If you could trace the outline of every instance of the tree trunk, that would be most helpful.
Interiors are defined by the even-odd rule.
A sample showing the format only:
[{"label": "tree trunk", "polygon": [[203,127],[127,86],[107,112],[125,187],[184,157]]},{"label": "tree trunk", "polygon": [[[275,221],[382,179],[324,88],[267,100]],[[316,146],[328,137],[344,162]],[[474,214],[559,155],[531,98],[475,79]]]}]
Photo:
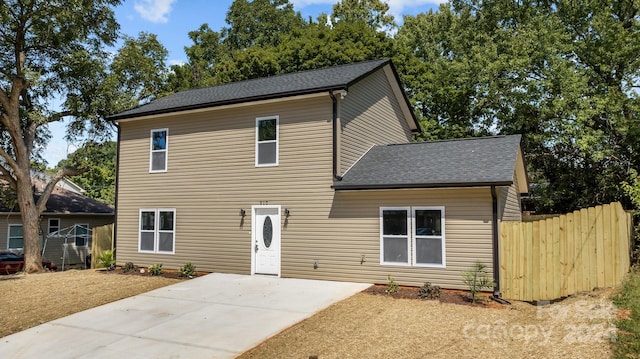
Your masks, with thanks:
[{"label": "tree trunk", "polygon": [[26,176],[18,176],[17,181],[17,199],[22,219],[23,231],[23,240],[25,265],[24,270],[28,273],[43,272],[41,252],[39,240],[39,214],[35,204],[34,193],[29,170],[26,170]]}]

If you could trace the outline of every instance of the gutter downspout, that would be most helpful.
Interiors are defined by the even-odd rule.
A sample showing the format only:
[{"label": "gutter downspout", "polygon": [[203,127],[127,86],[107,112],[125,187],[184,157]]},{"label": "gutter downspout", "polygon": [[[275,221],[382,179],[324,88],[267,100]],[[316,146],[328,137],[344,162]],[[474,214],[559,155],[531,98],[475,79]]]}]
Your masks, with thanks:
[{"label": "gutter downspout", "polygon": [[494,290],[491,299],[502,304],[510,304],[509,302],[501,298],[500,285],[500,265],[499,250],[498,217],[498,207],[496,185],[491,185],[492,209],[492,228],[493,266]]},{"label": "gutter downspout", "polygon": [[337,181],[341,181],[343,177],[338,175],[337,153],[338,151],[337,145],[338,137],[338,128],[337,123],[338,113],[337,100],[332,90],[330,90],[329,95],[332,101],[332,136],[333,142],[332,149],[333,155],[332,153],[333,159],[333,179]]},{"label": "gutter downspout", "polygon": [[119,166],[121,143],[121,128],[118,123],[114,122],[117,128],[117,141],[116,164],[116,170],[115,189],[114,212],[114,217],[113,240],[113,245],[114,255],[117,248],[116,241],[117,243],[117,226],[118,222],[117,219],[118,209],[119,177]]}]

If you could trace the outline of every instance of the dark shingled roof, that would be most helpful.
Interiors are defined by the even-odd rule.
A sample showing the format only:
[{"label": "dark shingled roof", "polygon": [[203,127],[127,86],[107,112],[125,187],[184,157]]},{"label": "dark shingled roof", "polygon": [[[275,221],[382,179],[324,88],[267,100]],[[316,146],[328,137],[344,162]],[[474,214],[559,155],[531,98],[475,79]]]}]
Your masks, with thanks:
[{"label": "dark shingled roof", "polygon": [[[44,213],[47,214],[83,214],[114,215],[114,208],[110,205],[103,203],[80,194],[57,187],[56,187],[52,193],[47,203]],[[0,212],[7,213],[19,213],[19,209],[17,205],[13,208],[7,208],[4,203],[0,203]],[[40,195],[36,194],[36,201],[39,196]]]},{"label": "dark shingled roof", "polygon": [[521,139],[520,135],[499,136],[392,145],[375,145],[356,163],[344,175],[342,181],[335,182],[333,187],[337,190],[415,188],[462,187],[469,187],[495,185],[509,185],[513,182],[517,156]]},{"label": "dark shingled roof", "polygon": [[286,74],[232,83],[211,87],[182,91],[165,97],[159,98],[147,104],[109,117],[113,121],[147,115],[167,113],[178,111],[202,108],[298,95],[316,93],[325,91],[346,89],[360,79],[386,65],[392,62],[387,59],[383,59],[327,68]]}]

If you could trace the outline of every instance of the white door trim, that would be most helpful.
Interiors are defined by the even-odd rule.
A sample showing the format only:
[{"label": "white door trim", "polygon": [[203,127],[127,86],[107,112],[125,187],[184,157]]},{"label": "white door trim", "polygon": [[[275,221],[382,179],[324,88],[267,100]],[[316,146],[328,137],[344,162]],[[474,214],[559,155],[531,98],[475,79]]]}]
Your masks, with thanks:
[{"label": "white door trim", "polygon": [[277,219],[277,223],[274,223],[274,226],[277,225],[278,229],[279,240],[277,241],[278,249],[278,260],[279,260],[277,277],[281,277],[281,242],[282,238],[281,231],[282,227],[281,222],[281,205],[252,205],[251,210],[251,219],[252,223],[251,228],[251,239],[250,243],[251,261],[251,275],[256,274],[256,229],[257,221],[256,221],[258,209],[277,209],[278,214]]}]

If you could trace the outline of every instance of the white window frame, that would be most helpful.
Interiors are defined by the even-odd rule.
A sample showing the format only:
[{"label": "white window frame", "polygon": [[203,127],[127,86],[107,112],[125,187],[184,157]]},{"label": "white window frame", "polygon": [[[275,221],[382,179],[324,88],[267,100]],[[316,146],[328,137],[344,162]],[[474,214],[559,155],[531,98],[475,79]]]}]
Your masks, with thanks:
[{"label": "white window frame", "polygon": [[[170,255],[175,254],[176,236],[176,208],[139,208],[138,225],[138,252],[143,253],[166,254]],[[149,230],[144,230],[144,232],[153,233],[154,243],[153,251],[145,250],[141,250],[141,241],[142,237],[141,234],[143,233],[141,217],[143,212],[154,212],[154,226],[153,231]],[[159,251],[159,233],[173,233],[172,247],[172,251]],[[173,212],[173,230],[160,230],[160,212]]]},{"label": "white window frame", "polygon": [[[412,261],[413,265],[418,267],[439,268],[446,268],[445,225],[445,206],[438,206],[420,207],[411,207],[412,231]],[[441,235],[438,236],[434,235],[422,235],[418,236],[416,232],[416,211],[420,210],[440,211],[441,225]],[[439,238],[441,241],[441,252],[442,264],[430,263],[417,263],[417,240],[419,236],[420,238],[433,239]]]},{"label": "white window frame", "polygon": [[[11,231],[11,227],[23,227],[22,224],[10,224],[8,225],[7,238],[7,248],[8,250],[19,251],[24,249],[24,231],[23,234],[22,238],[23,240],[23,247],[18,248],[14,248],[10,247]],[[18,237],[13,237],[16,238]]]},{"label": "white window frame", "polygon": [[[169,143],[168,145],[169,139],[169,128],[163,128],[161,129],[152,129],[150,132],[150,145],[149,150],[150,148],[149,165],[149,173],[163,173],[168,171],[168,153]],[[153,135],[157,132],[165,132],[165,149],[161,150],[153,150]],[[159,153],[164,151],[165,157],[164,169],[158,170],[153,170],[153,153]]]},{"label": "white window frame", "polygon": [[[279,165],[279,140],[280,136],[279,131],[279,115],[260,117],[256,118],[255,127],[255,167],[273,167]],[[276,140],[259,141],[259,122],[266,120],[275,120],[276,124]],[[275,157],[275,163],[259,164],[259,143],[275,143],[276,150]]]},{"label": "white window frame", "polygon": [[[52,233],[60,231],[61,227],[61,222],[60,218],[49,218],[48,221],[47,235]],[[51,222],[55,220],[59,222],[58,223],[57,226],[52,226]],[[55,231],[52,231],[52,228],[56,228]]]},{"label": "white window frame", "polygon": [[[411,266],[411,225],[410,219],[411,211],[410,207],[380,207],[379,217],[380,225],[379,231],[380,235],[380,265],[406,266]],[[406,238],[407,244],[407,262],[384,262],[384,237],[391,238]],[[405,211],[407,216],[406,219],[406,236],[398,235],[384,235],[384,219],[383,215],[384,211],[388,211],[390,210],[401,210]]]},{"label": "white window frame", "polygon": [[[90,236],[89,237],[90,229],[89,224],[85,223],[81,223],[79,224],[75,224],[74,227],[73,231],[74,245],[76,248],[84,248],[89,246],[89,242]],[[85,241],[83,245],[78,245],[77,242],[78,238],[82,236],[77,235],[77,231],[78,227],[86,228]]]}]

